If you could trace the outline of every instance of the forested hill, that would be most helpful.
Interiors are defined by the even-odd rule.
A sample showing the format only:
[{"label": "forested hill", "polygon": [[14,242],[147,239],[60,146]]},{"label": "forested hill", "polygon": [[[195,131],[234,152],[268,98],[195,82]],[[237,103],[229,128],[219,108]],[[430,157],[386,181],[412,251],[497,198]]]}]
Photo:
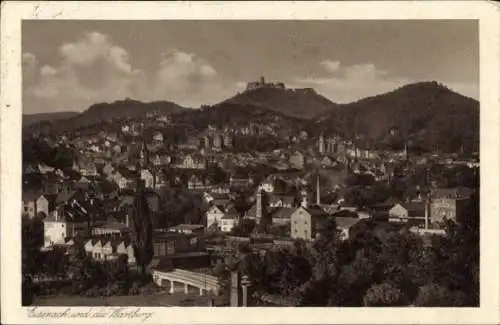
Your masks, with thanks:
[{"label": "forested hill", "polygon": [[252,106],[266,108],[286,116],[305,119],[310,119],[315,118],[335,108],[336,104],[316,92],[312,89],[289,89],[267,88],[261,88],[243,92],[222,102],[222,104],[251,105]]},{"label": "forested hill", "polygon": [[23,114],[22,119],[23,117],[23,126],[26,126],[45,121],[53,121],[63,119],[67,119],[71,117],[73,117],[79,114],[80,113],[74,112],[69,111],[67,112],[59,112],[49,113],[27,114]]},{"label": "forested hill", "polygon": [[210,125],[216,126],[220,128],[230,127],[234,128],[251,123],[262,126],[267,125],[279,125],[279,127],[287,127],[301,129],[306,129],[311,123],[296,117],[292,117],[282,114],[270,109],[252,105],[234,104],[224,102],[219,104],[199,110],[192,110],[177,114],[172,118],[175,123],[184,125],[188,128],[192,128],[198,130],[202,130],[206,128]]},{"label": "forested hill", "polygon": [[446,151],[458,151],[463,150],[469,152],[478,150],[480,124],[479,123],[479,101],[461,95],[436,82],[423,82],[407,85],[387,93],[363,99],[352,103],[339,105],[337,109],[331,111],[320,118],[317,127],[323,130],[332,129],[339,129],[349,137],[364,136],[378,143],[385,143],[407,139],[409,146],[420,147],[428,150],[435,149]]},{"label": "forested hill", "polygon": [[[88,109],[81,113],[73,116],[55,121],[41,121],[41,126],[47,128],[51,128],[59,130],[72,130],[116,119],[131,118],[138,118],[145,117],[150,113],[175,114],[189,110],[189,109],[168,101],[143,102],[131,99],[126,99],[108,103],[98,103],[91,105]],[[35,123],[30,125],[26,125],[26,120],[23,120],[23,127],[28,127],[32,129],[39,127],[39,123]]]}]

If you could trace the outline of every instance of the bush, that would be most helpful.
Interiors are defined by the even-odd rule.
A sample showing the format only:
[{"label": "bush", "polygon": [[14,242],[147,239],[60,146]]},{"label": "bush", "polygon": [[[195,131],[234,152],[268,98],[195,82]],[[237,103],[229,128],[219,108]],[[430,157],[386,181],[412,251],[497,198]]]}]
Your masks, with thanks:
[{"label": "bush", "polygon": [[140,288],[140,293],[143,294],[148,294],[153,293],[158,291],[158,288],[154,283],[150,282]]},{"label": "bush", "polygon": [[100,295],[101,294],[99,288],[97,286],[93,286],[95,287],[92,287],[85,292],[85,296],[90,297],[95,297]]},{"label": "bush", "polygon": [[105,295],[107,296],[111,296],[120,294],[122,290],[121,286],[117,283],[113,283],[113,284],[107,286],[105,291]]},{"label": "bush", "polygon": [[108,287],[100,287],[102,288],[98,288],[98,296],[107,296],[108,291],[107,288]]},{"label": "bush", "polygon": [[140,288],[138,283],[136,282],[135,281],[129,289],[128,294],[131,295],[138,295],[140,292]]}]

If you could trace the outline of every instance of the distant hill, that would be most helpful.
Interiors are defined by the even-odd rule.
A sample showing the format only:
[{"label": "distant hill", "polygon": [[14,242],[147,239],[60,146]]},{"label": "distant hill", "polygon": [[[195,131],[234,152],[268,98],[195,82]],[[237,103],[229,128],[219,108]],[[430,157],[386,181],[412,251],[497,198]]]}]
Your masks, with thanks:
[{"label": "distant hill", "polygon": [[23,121],[22,119],[23,126],[27,126],[32,124],[41,122],[46,121],[53,121],[62,119],[66,119],[77,115],[80,113],[74,112],[55,112],[54,113],[50,113],[28,114],[23,114]]},{"label": "distant hill", "polygon": [[99,123],[111,121],[114,119],[147,117],[145,116],[149,113],[159,113],[174,114],[190,110],[189,109],[168,101],[143,102],[130,99],[126,99],[108,103],[99,103],[91,105],[87,110],[79,114],[77,113],[66,118],[55,121],[55,123],[43,123],[46,124],[52,124],[61,130],[71,130],[92,125]]},{"label": "distant hill", "polygon": [[91,105],[87,110],[74,119],[77,124],[82,126],[94,124],[103,121],[107,121],[115,119],[145,117],[148,113],[152,113],[156,112],[160,113],[173,114],[182,112],[189,109],[168,101],[145,102],[129,99],[124,100],[117,101],[110,103],[99,103]]},{"label": "distant hill", "polygon": [[252,90],[248,90],[238,94],[222,102],[221,104],[228,104],[247,105],[266,108],[287,116],[305,119],[310,119],[315,118],[335,108],[336,104],[332,102],[328,99],[320,95],[313,90],[308,88],[304,89],[291,89],[269,88],[259,88]]},{"label": "distant hill", "polygon": [[377,143],[396,141],[406,139],[411,145],[429,150],[434,149],[449,151],[458,151],[462,149],[469,152],[478,150],[479,132],[479,102],[459,94],[436,82],[423,82],[406,85],[388,93],[362,99],[356,102],[341,105],[319,118],[318,129],[326,130],[331,129],[341,130],[347,137],[363,136]]}]

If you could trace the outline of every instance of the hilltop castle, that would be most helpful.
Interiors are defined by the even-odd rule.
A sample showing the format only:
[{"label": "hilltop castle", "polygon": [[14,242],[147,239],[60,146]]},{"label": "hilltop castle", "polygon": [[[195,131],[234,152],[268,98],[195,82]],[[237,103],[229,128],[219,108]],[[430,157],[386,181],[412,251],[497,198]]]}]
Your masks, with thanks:
[{"label": "hilltop castle", "polygon": [[246,91],[251,90],[262,88],[270,88],[285,89],[285,86],[283,82],[274,82],[266,83],[264,76],[261,76],[259,80],[254,82],[251,82],[247,83]]}]

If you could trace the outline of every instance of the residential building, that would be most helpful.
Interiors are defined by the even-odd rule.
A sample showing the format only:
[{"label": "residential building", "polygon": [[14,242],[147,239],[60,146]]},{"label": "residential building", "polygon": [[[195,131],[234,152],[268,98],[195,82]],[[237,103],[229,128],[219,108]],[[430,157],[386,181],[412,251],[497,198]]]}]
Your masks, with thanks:
[{"label": "residential building", "polygon": [[335,217],[335,221],[338,232],[339,230],[339,235],[341,240],[346,240],[353,239],[361,235],[366,231],[367,227],[367,223],[366,219],[359,218],[343,217]]},{"label": "residential building", "polygon": [[168,231],[171,232],[186,234],[202,234],[204,231],[205,226],[200,224],[180,224],[169,228]]},{"label": "residential building", "polygon": [[425,202],[406,202],[404,203],[397,203],[388,211],[389,217],[389,221],[395,222],[399,222],[415,224],[423,224],[425,221],[425,211],[426,207]]},{"label": "residential building", "polygon": [[280,207],[291,208],[296,206],[296,199],[292,196],[288,196],[270,195],[269,198],[269,207]]},{"label": "residential building", "polygon": [[157,232],[153,234],[153,248],[155,257],[167,256],[181,253],[185,253],[195,251],[198,249],[198,242],[195,236],[180,233],[164,232]]},{"label": "residential building", "polygon": [[23,192],[23,198],[22,196],[23,206],[23,212],[22,214],[30,218],[33,218],[41,213],[43,213],[46,217],[49,213],[49,202],[45,196],[39,193],[35,192]]},{"label": "residential building", "polygon": [[231,207],[225,211],[224,215],[221,219],[220,224],[220,228],[222,232],[229,233],[239,221],[239,217],[234,207]]},{"label": "residential building", "polygon": [[154,188],[155,186],[155,178],[152,172],[148,169],[142,169],[140,178],[144,181],[144,186],[147,188]]},{"label": "residential building", "polygon": [[320,219],[329,217],[328,216],[325,211],[319,208],[315,207],[307,207],[301,206],[294,211],[290,216],[291,232],[291,237],[294,239],[302,239],[308,241],[314,240],[316,237],[317,229],[317,225]]},{"label": "residential building", "polygon": [[277,207],[279,208],[270,209],[269,214],[273,225],[289,225],[291,220],[291,216],[295,211],[298,208],[294,207]]},{"label": "residential building", "polygon": [[304,169],[305,165],[305,158],[303,154],[301,152],[297,151],[291,155],[289,159],[289,162],[292,168],[301,170]]},{"label": "residential building", "polygon": [[183,157],[180,158],[178,162],[177,161],[175,167],[182,169],[206,169],[206,163],[204,159],[203,158],[196,155],[190,154],[188,154]]},{"label": "residential building", "polygon": [[210,207],[206,213],[206,227],[208,228],[214,225],[218,226],[219,228],[220,222],[221,220],[224,215],[224,211],[225,209],[220,206],[214,205]]},{"label": "residential building", "polygon": [[442,224],[445,219],[454,221],[459,223],[464,221],[465,218],[469,216],[466,215],[468,209],[471,202],[471,199],[467,197],[449,197],[447,198],[432,198],[430,205],[430,223],[435,226]]}]

